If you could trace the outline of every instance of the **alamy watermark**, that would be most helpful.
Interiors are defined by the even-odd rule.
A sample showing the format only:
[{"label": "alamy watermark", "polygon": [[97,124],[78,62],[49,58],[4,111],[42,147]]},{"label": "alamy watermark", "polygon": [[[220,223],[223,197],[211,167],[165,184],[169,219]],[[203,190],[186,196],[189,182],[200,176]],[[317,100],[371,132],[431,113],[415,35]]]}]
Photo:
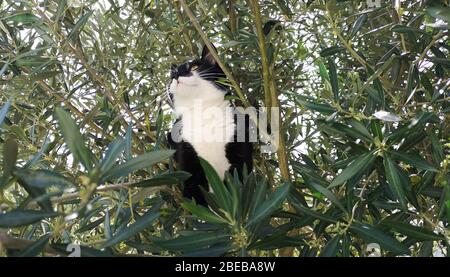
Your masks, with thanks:
[{"label": "alamy watermark", "polygon": [[81,257],[81,249],[80,245],[72,243],[71,243],[67,245],[66,250],[69,253],[67,257]]}]

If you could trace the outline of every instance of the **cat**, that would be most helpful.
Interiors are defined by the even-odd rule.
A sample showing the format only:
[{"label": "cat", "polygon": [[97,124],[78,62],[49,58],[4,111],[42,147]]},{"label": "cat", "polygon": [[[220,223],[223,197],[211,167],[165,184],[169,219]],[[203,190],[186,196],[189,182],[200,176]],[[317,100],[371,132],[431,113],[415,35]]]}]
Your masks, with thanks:
[{"label": "cat", "polygon": [[[236,169],[242,181],[244,165],[248,172],[252,172],[253,166],[252,156],[254,151],[248,135],[249,121],[245,115],[245,124],[241,124],[242,121],[238,119],[239,114],[232,111],[233,103],[224,97],[229,94],[223,81],[226,80],[226,76],[205,44],[200,58],[186,62],[178,66],[172,64],[170,85],[168,90],[169,96],[176,118],[172,131],[168,134],[167,138],[170,148],[175,149],[174,158],[178,168],[192,175],[183,183],[183,197],[195,200],[197,204],[207,206],[201,187],[206,191],[210,190],[205,174],[200,163],[199,157],[205,159],[216,171],[223,180],[227,171],[233,174]],[[245,139],[238,139],[238,134],[242,134],[240,128],[244,128]],[[177,139],[173,139],[174,133]]]}]

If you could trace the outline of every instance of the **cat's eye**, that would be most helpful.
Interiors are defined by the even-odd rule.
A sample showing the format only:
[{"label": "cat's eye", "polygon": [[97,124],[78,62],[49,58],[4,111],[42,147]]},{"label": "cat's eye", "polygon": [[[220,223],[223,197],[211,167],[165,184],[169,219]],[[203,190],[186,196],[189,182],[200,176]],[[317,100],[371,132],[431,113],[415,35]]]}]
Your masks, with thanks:
[{"label": "cat's eye", "polygon": [[196,65],[192,65],[190,69],[192,71],[194,71],[198,69],[198,66]]}]

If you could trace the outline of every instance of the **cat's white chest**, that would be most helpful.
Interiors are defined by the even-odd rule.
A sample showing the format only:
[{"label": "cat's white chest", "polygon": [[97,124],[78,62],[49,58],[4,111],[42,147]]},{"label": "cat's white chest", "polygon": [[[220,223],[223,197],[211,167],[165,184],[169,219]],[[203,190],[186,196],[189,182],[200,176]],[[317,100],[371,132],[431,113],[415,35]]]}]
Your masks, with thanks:
[{"label": "cat's white chest", "polygon": [[232,112],[224,107],[209,111],[203,110],[201,113],[198,111],[187,112],[183,114],[181,135],[183,139],[191,144],[199,157],[201,157],[209,162],[217,172],[220,177],[224,178],[225,173],[231,165],[226,157],[226,145],[233,140],[235,126]]}]

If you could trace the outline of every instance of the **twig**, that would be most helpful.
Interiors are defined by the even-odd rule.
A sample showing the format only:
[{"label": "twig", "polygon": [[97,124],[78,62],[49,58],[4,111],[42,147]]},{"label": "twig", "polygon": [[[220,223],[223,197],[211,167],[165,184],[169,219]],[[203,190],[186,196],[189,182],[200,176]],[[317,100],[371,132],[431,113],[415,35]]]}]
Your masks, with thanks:
[{"label": "twig", "polygon": [[[132,185],[137,184],[134,182],[126,182],[128,183],[112,184],[102,185],[97,187],[94,192],[104,192],[118,190],[122,188],[127,188]],[[55,197],[51,198],[51,200],[52,204],[56,204],[63,203],[63,202],[75,199],[80,198],[80,193],[78,192],[74,192],[72,193],[68,193],[58,197]],[[27,205],[31,205],[37,204],[33,201],[32,201]]]}]

